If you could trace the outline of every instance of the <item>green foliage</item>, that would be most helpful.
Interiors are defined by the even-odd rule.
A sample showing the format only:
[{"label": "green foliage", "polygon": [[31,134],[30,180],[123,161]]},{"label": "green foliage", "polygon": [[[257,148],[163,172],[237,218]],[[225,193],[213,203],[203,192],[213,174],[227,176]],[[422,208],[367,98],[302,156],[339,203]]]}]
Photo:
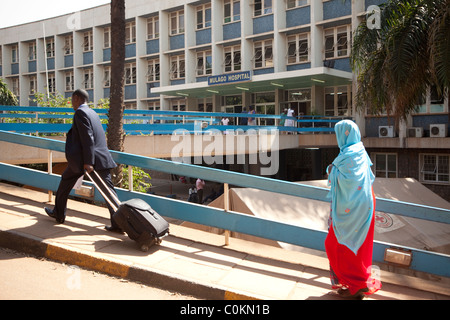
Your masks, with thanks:
[{"label": "green foliage", "polygon": [[16,106],[18,105],[18,101],[16,96],[9,90],[5,82],[0,78],[0,105]]},{"label": "green foliage", "polygon": [[[139,168],[133,167],[133,189],[134,191],[146,193],[147,191],[152,185],[150,182],[151,176],[141,168]],[[123,188],[128,189],[129,187],[129,182],[128,184],[129,179],[129,175],[130,167],[128,167],[128,169],[123,168],[123,180],[122,182]]]},{"label": "green foliage", "polygon": [[358,86],[356,94],[356,104],[358,109],[366,109],[374,113],[386,112],[399,118],[406,118],[410,113],[415,111],[417,103],[426,93],[429,86],[434,85],[442,92],[449,88],[450,70],[449,54],[450,44],[450,0],[389,0],[381,6],[381,29],[369,29],[366,23],[362,22],[356,31],[353,39],[351,59],[353,70],[358,73]]}]

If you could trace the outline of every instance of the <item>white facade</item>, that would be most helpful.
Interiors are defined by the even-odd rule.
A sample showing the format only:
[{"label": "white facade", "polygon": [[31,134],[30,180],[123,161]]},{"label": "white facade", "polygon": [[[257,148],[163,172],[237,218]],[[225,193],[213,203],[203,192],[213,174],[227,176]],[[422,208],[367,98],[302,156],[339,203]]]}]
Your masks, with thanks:
[{"label": "white facade", "polygon": [[[226,111],[240,112],[243,106],[256,105],[260,112],[278,114],[287,102],[295,102],[298,113],[311,113],[333,115],[351,115],[352,74],[348,62],[351,35],[365,10],[365,1],[279,0],[214,0],[208,1],[126,0],[127,35],[126,84],[126,107],[142,109]],[[20,105],[29,105],[34,91],[45,93],[49,91],[69,96],[75,88],[85,88],[94,103],[109,96],[110,54],[110,11],[109,4],[71,14],[8,28],[0,29],[1,63],[1,75],[20,98]],[[235,84],[208,85],[208,76],[250,71],[252,81]],[[335,61],[334,68],[324,67],[324,60]]]}]

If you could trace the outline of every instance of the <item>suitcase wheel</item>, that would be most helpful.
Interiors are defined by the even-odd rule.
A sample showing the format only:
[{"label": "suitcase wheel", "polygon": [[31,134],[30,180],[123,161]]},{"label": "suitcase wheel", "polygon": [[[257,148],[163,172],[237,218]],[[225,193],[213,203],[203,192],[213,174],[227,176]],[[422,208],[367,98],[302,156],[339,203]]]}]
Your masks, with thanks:
[{"label": "suitcase wheel", "polygon": [[154,245],[160,245],[162,241],[161,239],[157,238],[153,238],[151,241],[144,243],[143,242],[140,246],[141,251],[146,252],[148,252],[151,246],[152,247]]}]

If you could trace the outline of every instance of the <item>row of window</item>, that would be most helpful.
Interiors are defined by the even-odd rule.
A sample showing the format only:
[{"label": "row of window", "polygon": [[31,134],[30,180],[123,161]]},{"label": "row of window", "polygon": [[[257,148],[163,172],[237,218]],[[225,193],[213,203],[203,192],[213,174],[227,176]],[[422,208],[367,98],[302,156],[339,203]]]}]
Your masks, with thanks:
[{"label": "row of window", "polygon": [[[324,45],[324,54],[325,58],[333,58],[348,57],[350,50],[350,43],[348,40],[351,33],[349,25],[338,27],[325,30]],[[310,62],[310,33],[301,33],[287,36],[287,64],[294,64]],[[254,44],[254,49],[253,64],[255,69],[262,68],[273,67],[273,42],[270,38],[269,40],[257,41]],[[224,72],[241,71],[241,52],[240,45],[224,48],[225,55],[224,60]],[[212,66],[211,49],[205,53],[201,53],[202,57],[198,57],[197,75],[199,76],[211,74]],[[73,54],[73,36],[69,34],[66,38],[64,49],[66,55]],[[46,40],[47,46],[47,58],[52,58],[55,54],[55,46],[53,37]],[[28,61],[36,61],[36,43],[34,42],[29,44],[29,48]],[[88,31],[86,34],[83,48],[87,50],[92,50],[92,32]],[[18,54],[17,45],[12,47],[12,62],[17,63],[19,58]],[[108,27],[105,33],[105,45],[110,45],[110,32]],[[173,78],[184,78],[180,75]]]},{"label": "row of window", "polygon": [[[450,155],[446,154],[419,154],[419,181],[426,183],[437,183],[450,184]],[[376,177],[389,178],[398,178],[398,161],[396,153],[374,153],[372,156],[374,164],[373,169]]]}]

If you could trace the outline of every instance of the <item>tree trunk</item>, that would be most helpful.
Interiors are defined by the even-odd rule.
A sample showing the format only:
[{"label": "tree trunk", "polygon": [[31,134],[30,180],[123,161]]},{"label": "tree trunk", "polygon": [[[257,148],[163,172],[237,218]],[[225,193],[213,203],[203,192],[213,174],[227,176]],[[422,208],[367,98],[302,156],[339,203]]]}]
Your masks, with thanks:
[{"label": "tree trunk", "polygon": [[[111,0],[111,80],[110,95],[110,106],[108,114],[108,124],[107,131],[108,149],[123,152],[124,148],[123,114],[124,110],[124,78],[125,56],[125,0]],[[122,167],[124,166],[120,165],[112,171],[112,178],[114,185],[121,186],[123,178]]]}]

